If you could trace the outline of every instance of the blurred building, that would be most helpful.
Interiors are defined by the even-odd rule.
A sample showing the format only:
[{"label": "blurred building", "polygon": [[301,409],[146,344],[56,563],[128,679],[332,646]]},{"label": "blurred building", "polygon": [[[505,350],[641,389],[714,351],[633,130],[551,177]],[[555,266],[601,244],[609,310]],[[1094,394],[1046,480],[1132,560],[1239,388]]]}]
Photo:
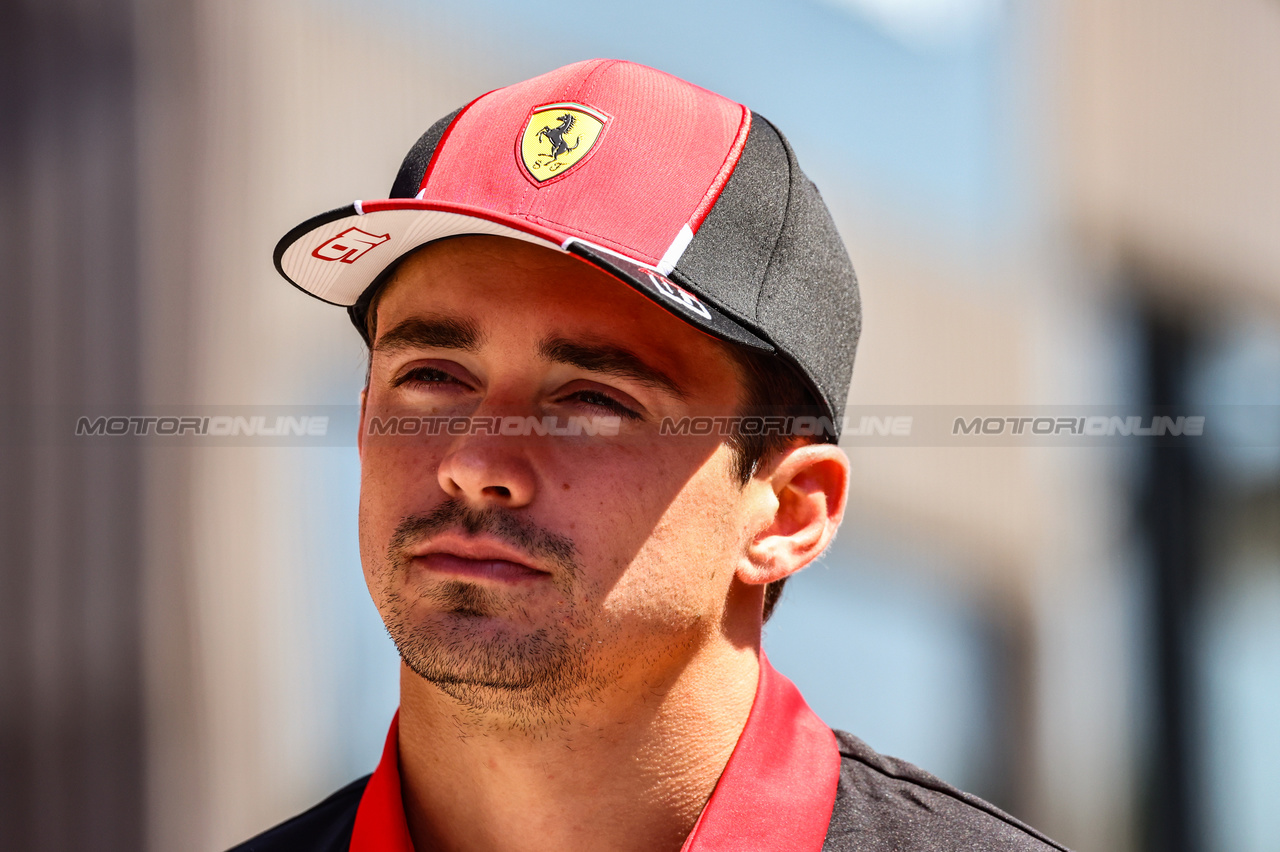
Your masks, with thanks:
[{"label": "blurred building", "polygon": [[849,403],[854,414],[935,419],[953,414],[1183,410],[1208,417],[1204,441],[1066,446],[848,439],[856,485],[846,527],[826,559],[793,581],[767,631],[766,649],[827,721],[984,796],[1078,850],[1274,850],[1280,825],[1280,359],[1280,6],[1272,0],[790,0],[604,7],[581,0],[536,9],[507,0],[432,5],[401,0],[118,0],[95,5],[14,0],[0,35],[0,204],[3,275],[0,554],[0,848],[18,850],[221,849],[299,810],[373,766],[396,698],[397,660],[363,588],[355,541],[357,465],[353,437],[319,445],[235,446],[75,441],[67,424],[82,412],[192,406],[353,406],[363,377],[363,352],[344,315],[284,285],[270,265],[275,239],[313,213],[385,192],[404,153],[430,122],[485,91],[575,60],[603,54],[649,63],[740,100],[780,125],[834,211],[862,281],[866,325]]}]

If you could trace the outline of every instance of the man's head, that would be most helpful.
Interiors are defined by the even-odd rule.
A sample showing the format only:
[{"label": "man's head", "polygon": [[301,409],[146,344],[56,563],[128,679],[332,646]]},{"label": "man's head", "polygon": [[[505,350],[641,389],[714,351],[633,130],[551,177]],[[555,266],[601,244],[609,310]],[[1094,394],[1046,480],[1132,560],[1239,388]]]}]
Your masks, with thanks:
[{"label": "man's head", "polygon": [[372,351],[361,416],[361,551],[370,590],[408,666],[466,705],[533,726],[620,684],[638,690],[711,648],[754,647],[781,582],[825,549],[843,512],[848,463],[835,445],[859,326],[856,281],[823,203],[775,128],[735,103],[643,66],[595,60],[487,94],[433,126],[408,155],[388,201],[358,203],[315,218],[288,234],[276,249],[277,266],[288,279],[320,298],[345,304]]},{"label": "man's head", "polygon": [[[842,453],[829,444],[810,444],[774,454],[743,482],[737,453],[720,434],[663,436],[661,424],[701,415],[729,415],[747,404],[747,380],[727,345],[693,328],[611,277],[572,256],[501,237],[473,236],[432,243],[401,264],[380,297],[362,418],[361,552],[370,589],[408,666],[463,701],[520,718],[553,712],[636,675],[630,664],[645,658],[645,669],[677,667],[709,642],[758,640],[764,587],[795,571],[826,547],[843,508],[846,468]],[[541,435],[521,424],[566,424],[575,419],[610,423],[597,434]],[[388,434],[374,422],[446,424],[435,434]],[[453,436],[446,426],[455,419],[472,427]]]}]

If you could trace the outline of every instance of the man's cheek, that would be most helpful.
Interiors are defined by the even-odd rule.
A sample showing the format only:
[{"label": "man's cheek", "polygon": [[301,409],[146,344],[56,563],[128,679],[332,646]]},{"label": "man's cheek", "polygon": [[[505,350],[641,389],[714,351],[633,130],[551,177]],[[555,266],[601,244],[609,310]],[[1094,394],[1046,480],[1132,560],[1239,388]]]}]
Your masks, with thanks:
[{"label": "man's cheek", "polygon": [[438,443],[414,436],[366,436],[364,457],[362,461],[362,480],[366,486],[378,488],[383,497],[398,494],[409,496],[417,494],[424,484],[430,485],[436,483],[442,452]]}]

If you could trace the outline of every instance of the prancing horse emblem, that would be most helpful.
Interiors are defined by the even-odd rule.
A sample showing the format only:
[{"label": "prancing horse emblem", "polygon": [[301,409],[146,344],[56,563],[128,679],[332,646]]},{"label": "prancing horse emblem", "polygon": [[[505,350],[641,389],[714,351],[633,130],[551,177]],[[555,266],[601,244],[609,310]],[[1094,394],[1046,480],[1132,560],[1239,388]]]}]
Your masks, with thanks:
[{"label": "prancing horse emblem", "polygon": [[536,137],[540,139],[544,137],[551,145],[551,151],[549,159],[544,160],[540,158],[534,162],[532,168],[537,169],[543,167],[547,168],[549,172],[556,172],[563,164],[559,162],[559,157],[576,149],[581,143],[581,133],[577,138],[574,145],[570,146],[564,141],[565,134],[572,130],[575,123],[575,118],[570,112],[559,116],[561,124],[555,128],[545,126],[537,132]]},{"label": "prancing horse emblem", "polygon": [[574,102],[541,105],[532,112],[526,124],[520,141],[518,153],[528,175],[539,184],[551,178],[560,176],[582,161],[595,144],[608,120],[608,116]]}]

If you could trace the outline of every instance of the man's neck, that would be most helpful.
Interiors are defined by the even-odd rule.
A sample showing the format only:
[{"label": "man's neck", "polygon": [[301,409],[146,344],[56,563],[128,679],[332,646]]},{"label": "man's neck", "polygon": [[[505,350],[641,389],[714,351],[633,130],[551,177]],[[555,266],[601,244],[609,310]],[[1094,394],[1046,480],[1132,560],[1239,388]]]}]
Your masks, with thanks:
[{"label": "man's neck", "polygon": [[416,848],[443,852],[617,850],[679,850],[715,787],[748,719],[759,675],[758,649],[722,644],[684,665],[652,679],[641,701],[629,684],[586,704],[553,729],[496,731],[491,720],[476,719],[436,687],[402,668],[399,756],[405,814]]}]

